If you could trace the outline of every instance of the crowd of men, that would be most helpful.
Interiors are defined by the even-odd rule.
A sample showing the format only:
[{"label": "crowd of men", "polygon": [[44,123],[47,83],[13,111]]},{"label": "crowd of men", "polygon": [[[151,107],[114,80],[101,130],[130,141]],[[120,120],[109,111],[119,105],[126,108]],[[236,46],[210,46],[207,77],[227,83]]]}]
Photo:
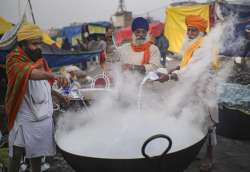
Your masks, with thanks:
[{"label": "crowd of men", "polygon": [[[41,157],[46,156],[54,156],[56,152],[56,148],[53,136],[54,131],[54,127],[52,115],[53,114],[52,95],[57,96],[59,100],[66,101],[66,99],[52,90],[51,85],[56,81],[58,85],[63,87],[68,85],[68,80],[63,77],[54,75],[51,71],[46,61],[42,56],[41,48],[42,40],[42,32],[38,26],[28,23],[24,23],[19,30],[17,34],[17,38],[18,44],[7,57],[6,66],[6,72],[7,76],[2,76],[6,79],[0,83],[6,82],[7,89],[5,97],[5,113],[7,120],[1,120],[1,130],[3,134],[7,133],[5,122],[8,129],[9,159],[9,165],[8,170],[11,172],[18,172],[21,158],[25,152],[26,158],[30,159],[31,167],[33,172],[41,172]],[[167,49],[169,44],[163,34],[154,41],[149,34],[149,22],[140,16],[133,21],[131,28],[133,33],[131,43],[123,44],[118,51],[123,71],[131,71],[138,72],[143,75],[150,71],[154,71],[165,65],[166,61],[165,59],[168,53]],[[166,74],[159,74],[158,81],[165,82],[172,79],[177,81],[178,77],[175,71],[180,70],[184,70],[193,63],[199,51],[202,51],[205,36],[208,25],[208,21],[199,16],[186,16],[186,22],[187,29],[186,38],[179,54],[181,61],[179,65],[171,70]],[[213,160],[214,142],[209,142],[207,148],[207,153],[201,166],[201,171],[210,171],[213,165]],[[93,50],[94,44],[98,41],[98,49],[104,50],[107,48],[104,40],[89,40],[88,44],[84,44],[78,40],[78,44],[74,49],[85,50]],[[249,39],[246,47],[244,52],[246,57],[250,54],[249,45]],[[66,39],[62,48],[68,50],[71,48]],[[250,32],[250,25],[248,25],[245,31],[249,38]],[[214,134],[215,130],[212,125],[210,128],[210,136]],[[0,117],[3,118],[3,113]]]}]

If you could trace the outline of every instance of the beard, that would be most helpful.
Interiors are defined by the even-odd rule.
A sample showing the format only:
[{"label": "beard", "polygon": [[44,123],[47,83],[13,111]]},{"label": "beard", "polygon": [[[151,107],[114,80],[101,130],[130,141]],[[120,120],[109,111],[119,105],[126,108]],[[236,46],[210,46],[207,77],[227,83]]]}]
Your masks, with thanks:
[{"label": "beard", "polygon": [[183,42],[181,49],[179,53],[179,54],[182,58],[184,54],[187,49],[193,44],[201,37],[204,35],[201,33],[196,37],[197,38],[191,39],[186,35]]},{"label": "beard", "polygon": [[28,48],[27,48],[24,50],[28,57],[34,62],[35,62],[41,58],[42,58],[42,50],[39,48],[32,50]]},{"label": "beard", "polygon": [[136,37],[134,33],[132,35],[132,43],[136,45],[141,45],[149,41],[149,35],[147,34],[146,36],[142,37]]}]

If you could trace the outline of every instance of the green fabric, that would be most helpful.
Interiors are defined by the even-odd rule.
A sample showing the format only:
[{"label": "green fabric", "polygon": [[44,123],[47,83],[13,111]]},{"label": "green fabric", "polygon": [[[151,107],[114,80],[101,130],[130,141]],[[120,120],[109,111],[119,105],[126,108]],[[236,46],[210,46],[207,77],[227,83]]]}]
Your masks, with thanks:
[{"label": "green fabric", "polygon": [[1,148],[0,151],[0,166],[3,165],[1,166],[7,167],[8,163],[8,148]]}]

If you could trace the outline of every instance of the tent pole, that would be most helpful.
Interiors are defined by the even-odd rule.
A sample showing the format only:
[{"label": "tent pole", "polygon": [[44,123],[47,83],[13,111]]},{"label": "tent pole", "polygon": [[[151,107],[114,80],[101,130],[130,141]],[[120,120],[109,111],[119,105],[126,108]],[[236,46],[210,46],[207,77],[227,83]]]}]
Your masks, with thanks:
[{"label": "tent pole", "polygon": [[18,0],[18,11],[19,21],[21,18],[21,4],[20,0]]},{"label": "tent pole", "polygon": [[30,0],[28,0],[28,1],[30,8],[33,21],[34,24],[36,24],[36,23],[33,11],[32,6]]}]

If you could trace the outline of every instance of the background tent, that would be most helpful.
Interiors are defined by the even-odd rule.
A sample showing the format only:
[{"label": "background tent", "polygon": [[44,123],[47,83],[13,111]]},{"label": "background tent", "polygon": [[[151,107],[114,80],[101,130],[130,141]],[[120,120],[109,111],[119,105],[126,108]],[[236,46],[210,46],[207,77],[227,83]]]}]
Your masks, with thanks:
[{"label": "background tent", "polygon": [[6,32],[10,30],[13,26],[13,24],[6,20],[2,17],[0,15],[0,35],[2,35]]},{"label": "background tent", "polygon": [[247,24],[250,24],[250,5],[242,4],[234,4],[224,3],[220,3],[221,15],[224,19],[225,18],[228,16],[234,16],[235,20],[234,18],[234,34],[230,34],[232,32],[228,32],[226,31],[224,32],[225,34],[229,33],[230,35],[226,36],[224,36],[228,38],[224,43],[225,45],[223,50],[221,50],[221,54],[228,56],[242,56],[244,52],[241,47],[243,42],[241,40],[244,35],[245,34],[244,29]]},{"label": "background tent", "polygon": [[198,15],[204,18],[209,22],[209,17],[210,17],[209,13],[210,9],[210,5],[208,4],[195,4],[191,5],[184,5],[172,6],[170,5],[166,10],[166,16],[165,29],[164,33],[167,38],[168,38],[169,42],[170,45],[168,50],[172,52],[178,53],[179,52],[183,42],[185,34],[186,34],[186,29],[185,20],[186,16],[191,15]]},{"label": "background tent", "polygon": [[[125,41],[131,40],[132,38],[132,32],[131,27],[128,27],[120,29],[115,32],[115,39],[117,44],[120,44],[124,42]],[[153,22],[155,23],[150,23],[150,33],[155,37],[159,36],[163,30],[164,26],[164,24],[160,22]]]},{"label": "background tent", "polygon": [[82,32],[82,25],[78,25],[76,26],[68,26],[63,28],[61,34],[61,35],[63,38],[67,38],[72,45],[72,38],[76,36],[77,35],[81,34]]},{"label": "background tent", "polygon": [[109,22],[105,21],[101,21],[97,22],[92,22],[87,24],[90,25],[102,27],[107,28],[112,26],[113,25]]},{"label": "background tent", "polygon": [[62,43],[62,41],[58,39],[55,41],[51,38],[47,32],[43,32],[43,41],[42,39],[43,43],[44,43],[48,45],[54,45],[58,47],[59,49],[61,47]]},{"label": "background tent", "polygon": [[99,59],[101,50],[84,52],[75,52],[63,50],[49,45],[44,44],[42,48],[43,55],[46,59],[50,67],[58,67],[68,65],[82,63],[80,62],[86,61],[91,59],[95,59],[97,56]]},{"label": "background tent", "polygon": [[[48,62],[49,66],[52,67],[57,67],[74,64],[80,63],[87,60],[94,59],[100,55],[100,51],[82,52],[75,52],[67,51],[48,45],[44,44],[42,48],[43,55]],[[1,67],[5,66],[6,56],[9,52],[11,50],[7,50],[3,51],[0,51],[0,67]]]}]

